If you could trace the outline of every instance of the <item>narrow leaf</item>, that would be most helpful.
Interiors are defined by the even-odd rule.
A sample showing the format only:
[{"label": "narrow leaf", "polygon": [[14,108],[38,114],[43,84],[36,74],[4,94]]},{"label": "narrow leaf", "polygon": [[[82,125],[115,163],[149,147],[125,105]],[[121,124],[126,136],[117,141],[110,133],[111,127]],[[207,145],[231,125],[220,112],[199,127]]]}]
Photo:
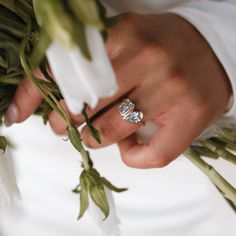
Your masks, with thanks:
[{"label": "narrow leaf", "polygon": [[8,145],[8,141],[7,140],[4,136],[0,136],[0,148],[3,152],[4,153],[5,152]]},{"label": "narrow leaf", "polygon": [[91,197],[93,201],[100,209],[103,213],[105,217],[104,220],[108,217],[109,213],[109,205],[107,197],[105,193],[104,187],[103,184],[99,184],[101,185],[91,186],[90,187],[89,192]]},{"label": "narrow leaf", "polygon": [[80,152],[81,152],[81,145],[82,141],[80,135],[80,134],[77,128],[71,125],[70,126],[69,125],[67,129],[68,133],[68,137],[74,147]]},{"label": "narrow leaf", "polygon": [[88,194],[87,190],[83,188],[82,190],[81,188],[79,195],[80,193],[80,212],[78,218],[78,220],[81,219],[81,218],[84,214],[88,208],[89,204],[88,198]]},{"label": "narrow leaf", "polygon": [[104,184],[104,185],[110,189],[111,190],[119,193],[122,192],[129,190],[126,188],[119,188],[115,186],[109,181],[105,178],[103,177],[102,176],[101,180]]},{"label": "narrow leaf", "polygon": [[100,144],[101,144],[101,137],[98,130],[92,126],[92,125],[88,116],[88,115],[86,111],[87,105],[85,105],[83,110],[82,111],[82,115],[83,115],[88,129],[95,140]]},{"label": "narrow leaf", "polygon": [[95,0],[68,0],[68,4],[70,5],[71,9],[77,18],[79,18],[84,24],[88,24],[93,26],[100,30],[104,29],[104,25],[101,19],[100,18],[99,12],[97,4]]}]

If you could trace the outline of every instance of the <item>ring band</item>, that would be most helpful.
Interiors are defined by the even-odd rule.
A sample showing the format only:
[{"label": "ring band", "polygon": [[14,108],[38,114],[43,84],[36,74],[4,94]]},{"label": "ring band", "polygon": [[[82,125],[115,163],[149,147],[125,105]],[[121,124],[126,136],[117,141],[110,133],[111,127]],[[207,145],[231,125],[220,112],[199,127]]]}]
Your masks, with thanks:
[{"label": "ring band", "polygon": [[125,99],[121,104],[119,107],[119,112],[123,119],[126,120],[131,123],[137,123],[141,122],[144,116],[142,112],[140,111],[135,110],[135,104],[129,99]]}]

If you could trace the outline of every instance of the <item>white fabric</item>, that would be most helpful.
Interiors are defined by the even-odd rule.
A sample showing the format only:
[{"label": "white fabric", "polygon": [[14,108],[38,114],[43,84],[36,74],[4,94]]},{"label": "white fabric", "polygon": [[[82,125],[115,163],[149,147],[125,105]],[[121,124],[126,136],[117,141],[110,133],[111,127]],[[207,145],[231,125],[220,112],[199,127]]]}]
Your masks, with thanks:
[{"label": "white fabric", "polygon": [[[116,145],[111,147],[99,150],[92,150],[91,155],[95,161],[95,165],[102,174],[118,186],[130,188],[127,192],[114,195],[118,213],[121,223],[120,227],[122,236],[181,236],[185,235],[198,236],[220,236],[224,235],[235,236],[235,215],[221,197],[216,190],[204,175],[186,159],[182,157],[164,169],[142,170],[131,169],[125,166],[120,159]],[[22,199],[11,212],[0,215],[0,236],[7,236],[68,236],[90,236],[99,235],[100,232],[96,225],[90,218],[88,213],[80,222],[76,221],[79,211],[79,197],[70,191],[77,185],[80,171],[80,157],[70,144],[55,136],[48,127],[43,126],[41,119],[33,117],[24,123],[10,128],[6,131],[17,147],[13,153],[18,171],[18,183],[21,190]],[[236,180],[235,167],[224,162],[213,163],[236,187]]]},{"label": "white fabric", "polygon": [[1,149],[0,152],[0,211],[6,209],[11,206],[12,202],[17,199],[19,200],[20,199],[20,195],[19,190],[16,183],[16,177],[15,177],[11,154],[9,149],[8,147],[4,153]]},{"label": "white fabric", "polygon": [[[220,236],[224,235],[235,236],[235,216],[205,176],[195,168],[192,164],[182,157],[164,169],[138,170],[128,168],[121,162],[116,146],[92,152],[96,165],[101,173],[117,185],[130,187],[128,192],[114,195],[117,204],[118,214],[121,220],[121,236],[178,236],[182,235],[201,236]],[[78,159],[79,155],[74,151],[70,144],[51,134],[48,127],[43,127],[39,120],[34,118],[23,124],[11,127],[7,132],[18,148],[14,153],[19,175],[19,183],[22,194],[23,202],[18,203],[8,216],[5,212],[0,219],[2,236],[31,236],[63,236],[68,235],[72,236],[79,235],[91,236],[98,235],[98,228],[87,216],[79,222],[75,221],[79,210],[78,196],[74,195],[70,191],[77,183],[80,170]],[[236,1],[211,1],[159,0],[104,0],[111,14],[119,13],[130,10],[143,13],[158,13],[170,9],[177,14],[181,15],[191,22],[205,36],[227,72],[234,88],[236,82],[234,77],[236,73],[234,48],[236,48],[236,28],[232,27],[232,22],[236,22]],[[236,176],[234,167],[223,162],[212,163],[236,186]],[[235,103],[229,114],[235,115]],[[68,79],[71,71],[68,71]]]}]

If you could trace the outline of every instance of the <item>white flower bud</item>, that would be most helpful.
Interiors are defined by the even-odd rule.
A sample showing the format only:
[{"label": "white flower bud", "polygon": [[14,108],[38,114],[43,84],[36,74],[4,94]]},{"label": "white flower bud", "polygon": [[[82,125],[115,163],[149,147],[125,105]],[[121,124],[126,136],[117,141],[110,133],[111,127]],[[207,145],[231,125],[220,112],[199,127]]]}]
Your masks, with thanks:
[{"label": "white flower bud", "polygon": [[104,216],[103,212],[99,209],[91,199],[89,199],[89,206],[88,210],[89,214],[91,217],[93,219],[100,229],[102,234],[100,235],[103,236],[119,236],[121,235],[119,226],[120,222],[120,221],[117,215],[114,199],[111,190],[106,187],[105,188],[106,196],[107,196],[109,204],[110,210],[109,215],[104,221]]},{"label": "white flower bud", "polygon": [[5,153],[2,153],[2,150],[0,150],[0,209],[10,206],[13,201],[17,199],[20,199],[20,195],[18,187],[17,187],[15,175],[13,167],[12,158],[10,154],[10,152],[7,147]]},{"label": "white flower bud", "polygon": [[117,91],[117,85],[114,72],[107,54],[101,34],[97,29],[87,26],[86,27],[86,33],[87,41],[90,53],[91,53],[92,61],[86,59],[78,47],[70,48],[72,49],[64,48],[54,41],[47,51],[47,55],[51,69],[55,77],[57,83],[65,99],[65,101],[70,111],[75,114],[81,113],[84,103],[87,103],[90,107],[94,108],[97,104],[100,98],[111,96]]}]

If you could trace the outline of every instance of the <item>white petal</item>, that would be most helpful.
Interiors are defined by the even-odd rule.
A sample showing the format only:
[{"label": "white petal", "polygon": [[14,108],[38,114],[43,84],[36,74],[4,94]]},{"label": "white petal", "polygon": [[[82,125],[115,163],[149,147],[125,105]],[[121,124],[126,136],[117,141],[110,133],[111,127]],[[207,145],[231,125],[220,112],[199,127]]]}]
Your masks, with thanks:
[{"label": "white petal", "polygon": [[72,113],[77,114],[81,112],[84,103],[89,104],[93,109],[97,104],[99,99],[104,97],[111,96],[117,91],[117,85],[115,75],[109,59],[106,52],[103,40],[99,31],[91,27],[86,27],[86,33],[88,44],[92,57],[92,61],[89,61],[83,56],[78,47],[67,49],[55,42],[50,46],[47,52],[48,59],[53,73],[69,109]]},{"label": "white petal", "polygon": [[115,206],[114,199],[112,193],[109,189],[105,187],[105,191],[108,198],[109,205],[110,207],[110,211],[109,215],[105,221],[104,219],[104,215],[101,211],[90,198],[89,201],[89,206],[88,211],[91,217],[96,223],[100,229],[102,233],[102,236],[119,236],[121,235],[119,226],[120,222],[119,218],[118,218]]},{"label": "white petal", "polygon": [[18,187],[17,187],[15,175],[13,167],[12,158],[9,151],[8,148],[4,154],[0,150],[0,209],[10,206],[13,201],[17,199],[20,199],[20,195]]}]

